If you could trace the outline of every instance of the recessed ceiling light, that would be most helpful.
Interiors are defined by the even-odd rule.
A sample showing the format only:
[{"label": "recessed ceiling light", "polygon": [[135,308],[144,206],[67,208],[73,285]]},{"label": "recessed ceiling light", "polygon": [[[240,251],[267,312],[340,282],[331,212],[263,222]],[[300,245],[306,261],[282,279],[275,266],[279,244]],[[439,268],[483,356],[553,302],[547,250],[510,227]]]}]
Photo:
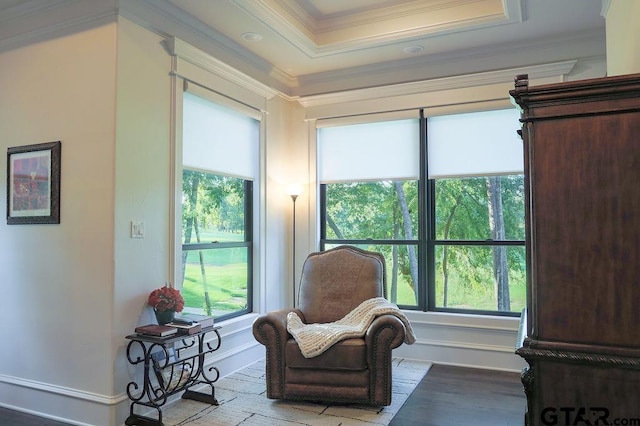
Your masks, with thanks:
[{"label": "recessed ceiling light", "polygon": [[245,40],[251,42],[257,42],[262,40],[263,36],[260,34],[252,32],[249,32],[241,34],[241,37]]},{"label": "recessed ceiling light", "polygon": [[417,45],[412,45],[414,46],[409,46],[404,48],[403,50],[405,54],[416,54],[421,52],[424,50],[423,46]]}]

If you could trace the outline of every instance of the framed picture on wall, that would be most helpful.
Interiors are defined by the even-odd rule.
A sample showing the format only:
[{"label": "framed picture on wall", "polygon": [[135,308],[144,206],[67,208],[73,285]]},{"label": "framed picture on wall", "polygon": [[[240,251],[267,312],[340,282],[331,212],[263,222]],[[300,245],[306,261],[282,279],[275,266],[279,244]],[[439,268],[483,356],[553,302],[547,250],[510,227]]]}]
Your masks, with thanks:
[{"label": "framed picture on wall", "polygon": [[61,141],[50,142],[16,147],[9,147],[7,153],[7,224],[60,224],[60,177]]}]

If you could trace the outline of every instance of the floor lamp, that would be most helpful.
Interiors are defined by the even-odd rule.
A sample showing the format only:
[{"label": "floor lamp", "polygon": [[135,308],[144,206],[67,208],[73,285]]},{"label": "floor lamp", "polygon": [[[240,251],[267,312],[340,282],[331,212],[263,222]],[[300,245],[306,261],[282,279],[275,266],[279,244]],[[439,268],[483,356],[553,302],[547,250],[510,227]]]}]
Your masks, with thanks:
[{"label": "floor lamp", "polygon": [[289,194],[293,202],[293,229],[292,252],[292,264],[293,298],[293,307],[296,308],[296,283],[295,274],[296,266],[295,262],[296,254],[296,201],[300,192],[300,188],[291,186],[289,189]]}]

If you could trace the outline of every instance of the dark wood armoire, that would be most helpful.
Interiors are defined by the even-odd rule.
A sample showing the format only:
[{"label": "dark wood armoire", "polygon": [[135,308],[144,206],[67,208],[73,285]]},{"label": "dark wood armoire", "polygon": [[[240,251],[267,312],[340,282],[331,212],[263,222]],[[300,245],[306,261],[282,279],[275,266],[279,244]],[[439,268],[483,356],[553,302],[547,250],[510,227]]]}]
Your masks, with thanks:
[{"label": "dark wood armoire", "polygon": [[528,425],[548,425],[631,424],[628,419],[640,419],[640,74],[529,87],[527,75],[517,76],[514,90],[510,91],[511,99],[521,108],[522,138],[524,143],[527,259],[527,308],[523,314],[520,343],[516,352],[530,365],[521,375],[528,406],[525,418]]}]

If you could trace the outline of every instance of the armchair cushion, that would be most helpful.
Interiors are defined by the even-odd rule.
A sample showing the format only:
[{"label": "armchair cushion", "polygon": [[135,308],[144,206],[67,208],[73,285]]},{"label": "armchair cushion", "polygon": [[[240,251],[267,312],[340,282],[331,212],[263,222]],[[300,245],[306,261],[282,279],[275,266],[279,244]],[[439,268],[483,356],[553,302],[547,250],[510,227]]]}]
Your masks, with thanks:
[{"label": "armchair cushion", "polygon": [[307,358],[303,355],[298,344],[293,338],[287,342],[286,355],[287,366],[291,368],[309,368],[323,370],[359,371],[367,369],[367,350],[365,340],[360,337],[355,339],[348,339],[335,344],[332,348],[332,352],[325,352],[315,357]]}]

